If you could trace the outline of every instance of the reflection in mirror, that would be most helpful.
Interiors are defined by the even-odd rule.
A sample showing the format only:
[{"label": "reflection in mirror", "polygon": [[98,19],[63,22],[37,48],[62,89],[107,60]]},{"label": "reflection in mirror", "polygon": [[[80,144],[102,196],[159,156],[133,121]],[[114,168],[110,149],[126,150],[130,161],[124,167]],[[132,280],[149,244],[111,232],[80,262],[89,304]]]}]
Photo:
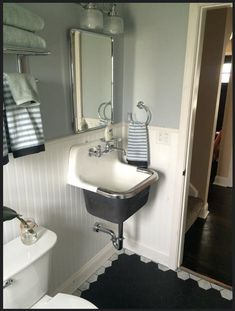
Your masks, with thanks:
[{"label": "reflection in mirror", "polygon": [[76,133],[82,132],[93,129],[104,127],[108,121],[113,121],[113,59],[112,50],[113,41],[112,37],[106,35],[75,29],[70,30],[71,47],[72,81],[74,112],[74,129]]}]

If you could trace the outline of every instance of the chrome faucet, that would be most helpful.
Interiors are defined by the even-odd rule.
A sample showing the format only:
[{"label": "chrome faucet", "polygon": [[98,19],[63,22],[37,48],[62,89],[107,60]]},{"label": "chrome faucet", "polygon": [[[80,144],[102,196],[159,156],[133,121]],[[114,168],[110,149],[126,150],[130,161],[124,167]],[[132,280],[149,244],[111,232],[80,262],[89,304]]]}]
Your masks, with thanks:
[{"label": "chrome faucet", "polygon": [[[124,156],[126,156],[126,152],[123,148],[115,146],[115,144],[117,141],[118,140],[113,140],[111,141],[107,141],[105,145],[103,150],[102,151],[101,145],[96,145],[98,146],[89,148],[88,153],[89,156],[101,157],[103,154],[111,152],[115,150],[122,151]],[[102,140],[103,142],[103,139]]]},{"label": "chrome faucet", "polygon": [[110,151],[117,150],[119,151],[122,151],[124,156],[125,154],[126,156],[126,152],[124,148],[114,146],[115,145],[110,146],[109,152]]},{"label": "chrome faucet", "polygon": [[96,145],[98,146],[89,148],[88,153],[89,156],[101,157],[102,154],[101,145]]}]

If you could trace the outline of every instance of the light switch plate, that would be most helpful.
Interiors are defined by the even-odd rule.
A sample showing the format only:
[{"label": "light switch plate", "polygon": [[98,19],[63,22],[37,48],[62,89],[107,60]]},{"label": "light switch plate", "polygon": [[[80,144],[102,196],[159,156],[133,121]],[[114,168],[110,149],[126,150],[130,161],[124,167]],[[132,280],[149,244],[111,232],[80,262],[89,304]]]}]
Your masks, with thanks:
[{"label": "light switch plate", "polygon": [[170,135],[169,131],[162,129],[164,130],[161,130],[157,131],[157,136],[156,143],[158,144],[162,144],[169,145],[170,143]]}]

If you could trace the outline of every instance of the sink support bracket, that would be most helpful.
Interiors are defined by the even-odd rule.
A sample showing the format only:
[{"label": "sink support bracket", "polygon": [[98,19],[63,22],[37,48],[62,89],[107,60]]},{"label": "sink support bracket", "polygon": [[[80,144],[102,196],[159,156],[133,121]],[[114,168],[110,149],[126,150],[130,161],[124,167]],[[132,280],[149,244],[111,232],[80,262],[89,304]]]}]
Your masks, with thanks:
[{"label": "sink support bracket", "polygon": [[119,223],[118,226],[118,236],[116,236],[116,234],[112,230],[105,227],[101,224],[97,222],[96,222],[93,227],[93,230],[98,233],[99,232],[101,232],[109,234],[111,236],[111,240],[114,246],[117,250],[121,250],[123,247],[123,238],[124,240],[123,233],[123,223]]}]

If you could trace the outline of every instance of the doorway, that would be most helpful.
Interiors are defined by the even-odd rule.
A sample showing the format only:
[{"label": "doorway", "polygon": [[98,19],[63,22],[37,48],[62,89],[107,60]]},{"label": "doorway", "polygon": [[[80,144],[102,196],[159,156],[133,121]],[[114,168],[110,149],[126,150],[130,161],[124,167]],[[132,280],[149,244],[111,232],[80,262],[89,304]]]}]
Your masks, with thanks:
[{"label": "doorway", "polygon": [[[232,78],[226,93],[221,82],[221,64],[228,61],[228,55],[225,57],[227,53],[232,31],[232,8],[208,8],[206,14],[199,84],[191,161],[189,184],[186,193],[187,197],[186,200],[187,215],[185,218],[185,232],[182,263],[182,267],[186,268],[227,285],[232,285],[232,226],[231,222],[232,204],[232,189],[221,187],[225,185],[218,185],[220,181],[227,178],[228,186],[232,187],[230,175],[231,175],[232,148],[230,138],[226,123],[231,116],[232,96]],[[227,176],[220,176],[225,160],[226,158]],[[227,148],[230,143],[229,159],[224,156],[224,153],[228,154],[228,149],[224,152],[223,148]],[[223,131],[218,130],[218,124],[222,124]],[[231,121],[230,119],[230,132],[231,130]],[[217,181],[217,186],[213,183]]]}]

